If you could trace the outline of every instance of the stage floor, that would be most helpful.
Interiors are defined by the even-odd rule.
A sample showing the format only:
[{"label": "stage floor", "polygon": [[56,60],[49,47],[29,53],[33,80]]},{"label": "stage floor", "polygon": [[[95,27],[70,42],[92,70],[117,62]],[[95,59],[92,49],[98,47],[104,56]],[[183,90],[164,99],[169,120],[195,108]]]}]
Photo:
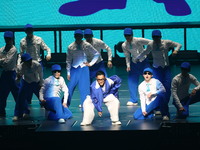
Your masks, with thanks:
[{"label": "stage floor", "polygon": [[[141,144],[142,138],[150,138],[146,141],[154,141],[152,138],[157,140],[160,145],[181,143],[186,140],[181,136],[185,136],[191,142],[200,142],[200,103],[197,103],[190,106],[190,116],[186,120],[176,119],[175,117],[176,113],[175,108],[172,104],[172,101],[169,102],[169,108],[171,117],[169,121],[162,121],[161,116],[157,115],[154,120],[133,120],[133,112],[140,106],[126,106],[129,96],[127,81],[127,74],[125,66],[118,66],[108,70],[108,76],[116,74],[122,78],[122,84],[119,90],[120,107],[119,116],[122,125],[111,125],[109,114],[105,105],[103,105],[103,117],[98,117],[97,113],[91,126],[80,126],[82,119],[82,111],[78,106],[80,103],[78,90],[76,89],[73,96],[70,108],[73,114],[73,118],[67,120],[63,125],[55,121],[46,120],[46,113],[45,109],[40,107],[37,97],[33,94],[32,103],[29,105],[31,112],[29,120],[24,120],[16,122],[12,121],[15,103],[11,94],[9,96],[6,109],[7,115],[5,119],[0,120],[0,142],[10,145],[10,148],[22,147],[21,143],[23,139],[27,144],[32,145],[37,145],[41,140],[46,141],[51,141],[55,144],[55,140],[62,141],[65,139],[69,142],[79,141],[80,142],[89,139],[94,142],[98,138],[100,137],[104,139],[103,141],[114,139],[117,142],[126,140],[128,142],[134,142],[134,140]],[[199,68],[200,66],[194,64],[192,67],[191,73],[195,75],[200,80]],[[179,66],[173,65],[171,68],[173,76],[180,72]],[[51,73],[49,68],[44,68],[44,78],[48,77]],[[66,70],[63,68],[62,76],[66,79]],[[12,141],[13,145],[7,144]],[[143,80],[142,75],[139,81]],[[178,141],[176,137],[181,137]],[[33,137],[35,141],[32,141]]]}]

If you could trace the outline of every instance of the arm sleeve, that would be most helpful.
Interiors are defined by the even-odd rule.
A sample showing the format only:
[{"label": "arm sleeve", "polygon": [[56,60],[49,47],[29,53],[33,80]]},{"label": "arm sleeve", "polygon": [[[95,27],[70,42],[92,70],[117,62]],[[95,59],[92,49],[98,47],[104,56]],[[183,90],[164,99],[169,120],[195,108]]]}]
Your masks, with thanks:
[{"label": "arm sleeve", "polygon": [[98,59],[100,55],[100,54],[92,45],[88,45],[87,48],[92,55],[93,53],[93,59],[89,62],[90,66],[94,65]]},{"label": "arm sleeve", "polygon": [[63,78],[61,89],[62,88],[63,93],[64,91],[64,98],[63,102],[66,103],[67,103],[68,98],[69,94],[68,88]]},{"label": "arm sleeve", "polygon": [[127,50],[123,44],[122,43],[122,48],[125,56],[126,64],[127,67],[130,67],[130,59],[131,53]]},{"label": "arm sleeve", "polygon": [[178,80],[174,79],[172,81],[171,87],[172,93],[173,101],[179,108],[182,107],[183,107],[181,103],[179,97],[178,99],[177,90],[177,81]]},{"label": "arm sleeve", "polygon": [[102,41],[101,40],[101,45],[102,49],[108,50],[107,51],[108,57],[108,61],[112,61],[112,51],[110,47]]},{"label": "arm sleeve", "polygon": [[72,52],[68,47],[68,53],[66,55],[66,65],[67,75],[70,75],[70,72],[73,55],[72,57]]},{"label": "arm sleeve", "polygon": [[41,47],[42,49],[47,51],[47,56],[51,56],[51,49],[47,46],[43,40],[42,38],[41,40]]}]

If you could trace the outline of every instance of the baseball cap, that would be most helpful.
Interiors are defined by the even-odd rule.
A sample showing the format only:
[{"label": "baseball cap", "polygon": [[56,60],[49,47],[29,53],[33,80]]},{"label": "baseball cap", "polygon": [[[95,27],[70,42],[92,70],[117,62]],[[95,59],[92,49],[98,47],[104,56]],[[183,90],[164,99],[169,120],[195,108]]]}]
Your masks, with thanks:
[{"label": "baseball cap", "polygon": [[181,68],[190,70],[191,65],[190,64],[189,62],[185,62],[181,63],[181,67],[180,65]]},{"label": "baseball cap", "polygon": [[148,72],[152,73],[153,75],[153,70],[152,69],[148,67],[149,68],[145,68],[143,71],[143,73]]},{"label": "baseball cap", "polygon": [[93,31],[90,29],[85,29],[84,32],[84,34],[89,34],[93,35]]},{"label": "baseball cap", "polygon": [[57,64],[54,64],[53,66],[52,64],[51,71],[56,71],[57,70],[61,71],[61,66]]},{"label": "baseball cap", "polygon": [[82,34],[83,36],[83,31],[80,29],[76,29],[78,30],[75,30],[74,34]]},{"label": "baseball cap", "polygon": [[12,31],[5,31],[4,33],[4,37],[13,38],[13,36],[14,36]]},{"label": "baseball cap", "polygon": [[133,32],[131,28],[125,28],[124,31],[124,35],[133,35]]},{"label": "baseball cap", "polygon": [[21,58],[22,62],[25,62],[31,60],[33,58],[29,55],[31,54],[26,53],[22,55]]},{"label": "baseball cap", "polygon": [[33,25],[29,24],[26,24],[24,27],[24,29],[31,28],[33,28]]},{"label": "baseball cap", "polygon": [[152,32],[152,36],[161,36],[161,31],[159,30],[153,30]]}]

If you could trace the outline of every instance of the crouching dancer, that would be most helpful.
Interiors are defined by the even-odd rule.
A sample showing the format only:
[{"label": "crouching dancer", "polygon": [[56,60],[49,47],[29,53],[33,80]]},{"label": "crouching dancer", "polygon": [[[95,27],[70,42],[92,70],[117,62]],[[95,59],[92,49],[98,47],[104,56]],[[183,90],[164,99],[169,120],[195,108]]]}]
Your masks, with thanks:
[{"label": "crouching dancer", "polygon": [[[44,105],[45,109],[49,110],[48,119],[51,120],[58,120],[59,123],[65,123],[65,119],[68,119],[72,117],[72,112],[68,109],[67,104],[68,93],[68,89],[65,82],[64,78],[61,75],[61,66],[56,64],[51,67],[52,75],[45,79],[43,84],[40,90],[39,97],[42,104]],[[62,98],[64,95],[64,99],[62,103]]]},{"label": "crouching dancer", "polygon": [[116,75],[111,76],[110,78],[106,78],[105,75],[106,74],[102,71],[98,71],[96,74],[96,81],[93,82],[90,87],[91,94],[87,96],[87,97],[83,104],[83,119],[80,125],[82,126],[89,125],[91,124],[94,119],[95,113],[94,114],[94,109],[95,107],[98,112],[98,116],[101,117],[102,117],[103,114],[102,109],[102,104],[104,103],[108,109],[108,110],[110,114],[110,118],[112,122],[113,125],[121,125],[121,123],[119,120],[119,109],[120,103],[118,97],[118,90],[121,84],[121,79]]},{"label": "crouching dancer", "polygon": [[165,93],[166,91],[162,83],[158,80],[154,78],[152,78],[153,76],[153,70],[150,68],[145,68],[143,72],[144,81],[139,85],[138,90],[139,91],[141,107],[136,110],[133,116],[135,120],[152,119],[154,115],[154,110],[157,110],[155,109],[160,108],[161,113],[163,117],[163,120],[169,120],[169,114],[167,110],[168,106],[168,104],[165,97]]}]

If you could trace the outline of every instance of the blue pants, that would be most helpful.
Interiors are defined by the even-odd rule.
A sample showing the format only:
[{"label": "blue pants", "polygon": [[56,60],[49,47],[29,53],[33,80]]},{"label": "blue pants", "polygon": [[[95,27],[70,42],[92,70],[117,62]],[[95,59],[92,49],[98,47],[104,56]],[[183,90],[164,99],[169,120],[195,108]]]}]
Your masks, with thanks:
[{"label": "blue pants", "polygon": [[92,83],[92,80],[96,77],[96,73],[99,71],[103,71],[104,72],[106,77],[107,77],[107,73],[106,68],[104,62],[105,61],[102,61],[98,63],[93,65],[94,66],[89,67],[90,73],[90,79]]},{"label": "blue pants", "polygon": [[153,101],[148,105],[146,105],[146,111],[148,114],[149,115],[145,116],[142,114],[142,110],[143,109],[139,108],[134,112],[133,117],[135,120],[139,120],[152,119],[154,115],[153,116],[153,111],[158,108],[160,108],[162,115],[163,116],[167,115],[167,116],[169,115],[166,107],[166,103],[165,94],[158,94],[155,100]]},{"label": "blue pants", "polygon": [[177,117],[181,118],[185,118],[189,116],[189,105],[199,102],[200,102],[200,91],[198,91],[197,90],[196,95],[192,96],[193,97],[188,96],[182,99],[181,102],[182,106],[184,107],[185,111],[181,112],[179,112],[179,108],[174,102],[173,100],[173,103],[177,110],[179,116]]},{"label": "blue pants", "polygon": [[57,120],[61,118],[66,119],[71,118],[72,116],[72,112],[68,109],[70,108],[65,108],[62,104],[62,99],[61,99],[58,97],[48,97],[44,99],[46,100],[46,101],[44,105],[45,109],[49,110],[50,111],[48,115],[48,119],[51,120]]},{"label": "blue pants", "polygon": [[130,64],[131,69],[128,74],[128,84],[130,95],[130,100],[128,100],[134,103],[137,103],[138,101],[138,91],[139,79],[140,75],[144,74],[143,73],[143,70],[148,67],[150,67],[150,65],[148,61],[148,59],[146,59],[142,62],[139,62],[136,64],[131,61],[131,66]]},{"label": "blue pants", "polygon": [[24,80],[22,78],[20,85],[19,94],[17,99],[15,108],[14,112],[14,116],[22,117],[23,115],[23,113],[30,114],[30,110],[28,108],[28,104],[27,99],[29,96],[29,94],[33,94],[34,93],[37,97],[39,100],[39,92],[40,88],[39,83],[34,82],[30,83],[28,83]]},{"label": "blue pants", "polygon": [[68,98],[67,105],[70,106],[72,97],[75,89],[78,84],[78,88],[80,93],[81,106],[83,104],[84,100],[85,100],[87,95],[90,95],[90,81],[89,72],[89,68],[87,66],[82,68],[80,67],[76,68],[72,67],[70,71],[71,75],[70,76],[70,81],[68,83],[69,94]]},{"label": "blue pants", "polygon": [[162,83],[166,90],[166,99],[169,103],[170,99],[171,93],[171,80],[172,82],[171,75],[171,71],[169,66],[163,68],[162,67],[154,68],[153,66],[153,77],[157,79]]},{"label": "blue pants", "polygon": [[0,114],[1,116],[5,116],[6,114],[5,110],[6,106],[6,102],[9,94],[11,92],[14,98],[15,102],[16,102],[18,96],[19,88],[19,83],[18,85],[15,81],[16,76],[16,72],[14,71],[3,71],[0,78]]},{"label": "blue pants", "polygon": [[166,104],[169,112],[168,102],[169,103],[171,95],[171,82],[172,80],[171,75],[171,71],[169,66],[163,68],[162,67],[154,68],[153,66],[153,77],[157,79],[162,83],[166,90],[166,99],[167,103]]}]

